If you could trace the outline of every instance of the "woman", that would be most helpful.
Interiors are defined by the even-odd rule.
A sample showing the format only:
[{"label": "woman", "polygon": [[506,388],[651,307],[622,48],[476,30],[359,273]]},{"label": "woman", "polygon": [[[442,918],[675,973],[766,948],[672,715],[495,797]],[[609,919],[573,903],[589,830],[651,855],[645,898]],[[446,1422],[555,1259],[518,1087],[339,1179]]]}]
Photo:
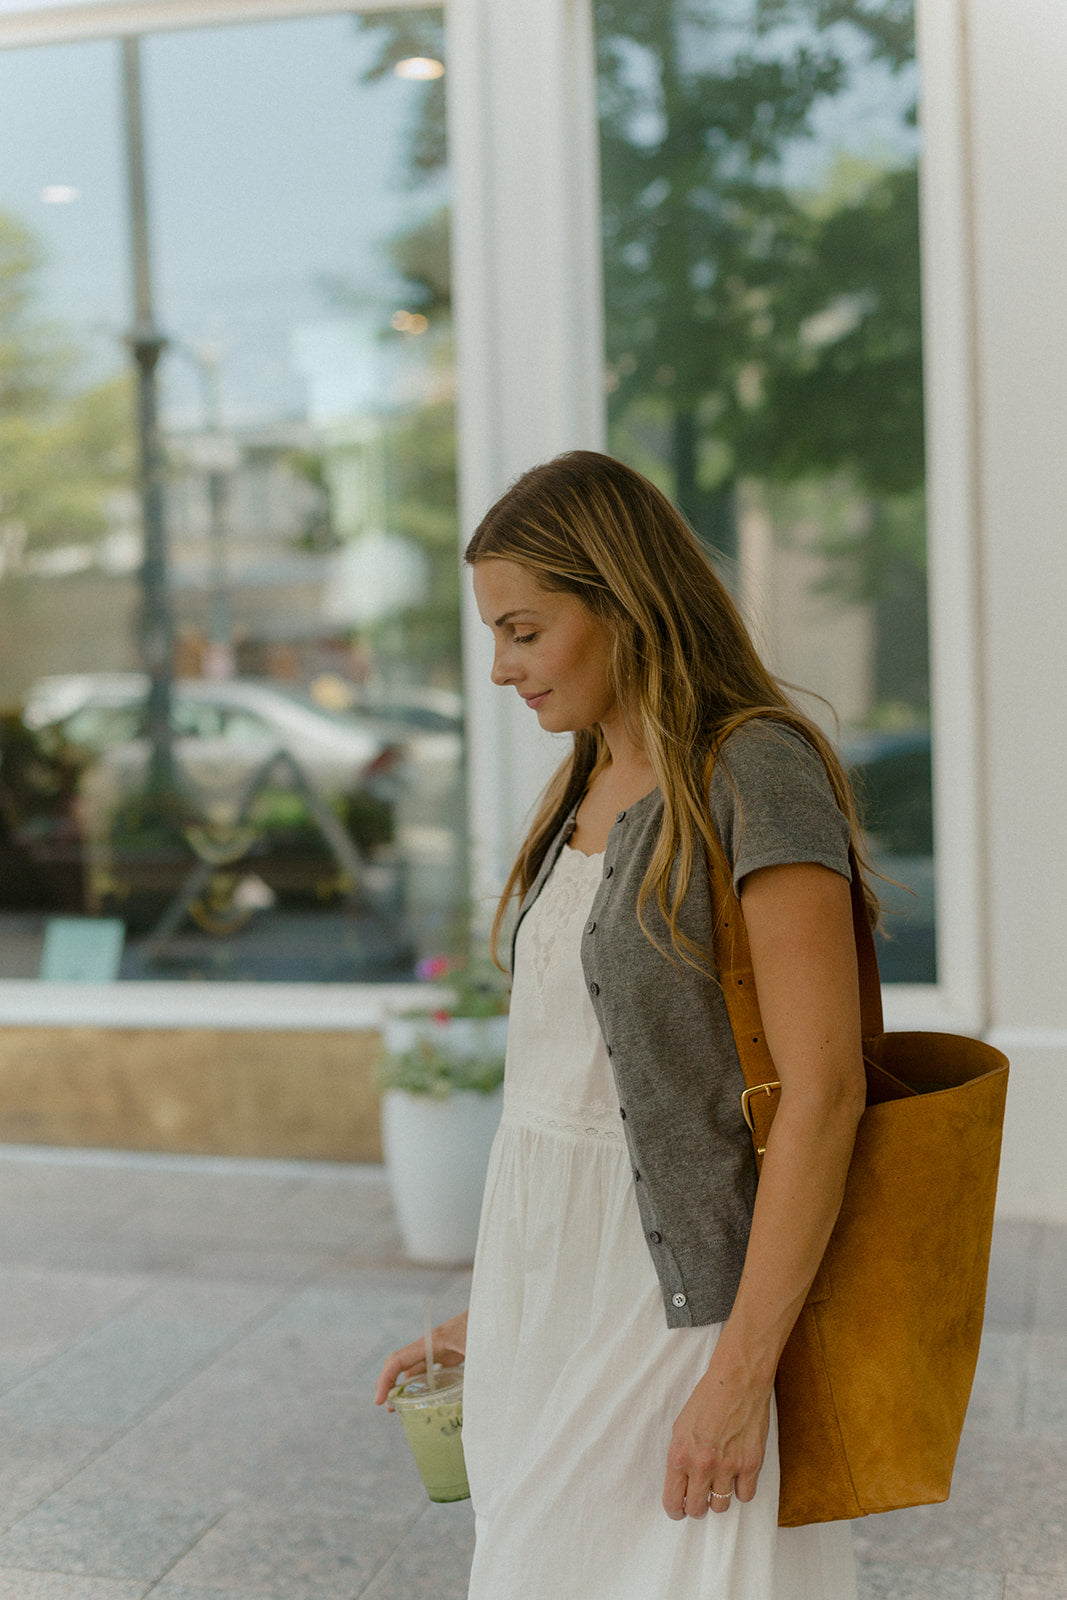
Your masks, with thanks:
[{"label": "woman", "polygon": [[[761,664],[734,606],[686,523],[648,480],[604,455],[575,451],[526,473],[486,516],[467,549],[480,615],[495,637],[494,683],[514,688],[548,731],[573,734],[573,748],[548,788],[505,888],[494,931],[518,897],[504,1115],[490,1162],[469,1314],[442,1325],[434,1344],[446,1362],[467,1358],[464,1441],[477,1528],[470,1600],[847,1600],[856,1590],[848,1525],[779,1530],[773,1382],[778,1359],[813,1278],[838,1210],[864,1095],[848,851],[857,844],[854,805],[838,757]],[[729,870],[741,898],[766,1036],[783,1087],[759,1182],[739,1100],[744,1082],[713,963],[709,865]],[[389,1357],[378,1381],[379,1404],[400,1372],[422,1370],[422,1340]]]}]

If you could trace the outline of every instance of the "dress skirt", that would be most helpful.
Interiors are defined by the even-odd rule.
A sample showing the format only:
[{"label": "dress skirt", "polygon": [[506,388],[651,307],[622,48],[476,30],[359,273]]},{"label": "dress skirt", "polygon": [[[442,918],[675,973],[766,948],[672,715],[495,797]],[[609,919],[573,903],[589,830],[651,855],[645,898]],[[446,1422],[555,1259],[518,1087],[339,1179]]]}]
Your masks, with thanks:
[{"label": "dress skirt", "polygon": [[490,1160],[471,1297],[464,1404],[464,1443],[477,1531],[468,1600],[855,1600],[856,1585],[850,1525],[838,1523],[786,1530],[777,1528],[777,1446],[773,1412],[767,1454],[754,1501],[698,1520],[668,1520],[660,1502],[673,1422],[708,1364],[720,1327],[667,1329],[659,1284],[643,1237],[611,1069],[582,977],[579,948],[586,916],[598,885],[603,860],[564,847],[548,882],[520,927],[512,1003],[503,1117]]}]

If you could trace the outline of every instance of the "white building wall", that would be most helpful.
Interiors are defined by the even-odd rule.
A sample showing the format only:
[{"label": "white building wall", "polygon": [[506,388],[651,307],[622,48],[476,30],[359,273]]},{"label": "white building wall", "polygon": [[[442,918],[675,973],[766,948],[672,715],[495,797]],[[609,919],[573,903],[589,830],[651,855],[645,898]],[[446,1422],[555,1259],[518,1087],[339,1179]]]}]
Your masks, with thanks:
[{"label": "white building wall", "polygon": [[1067,846],[1067,263],[1067,190],[1062,162],[1067,122],[1067,5],[1055,0],[970,0],[968,16],[973,174],[978,402],[979,577],[984,625],[981,647],[986,806],[989,1037],[1010,1055],[1013,1066],[999,1202],[1006,1212],[1067,1220],[1067,1167],[1062,1140],[1067,1121]]},{"label": "white building wall", "polygon": [[[520,472],[566,449],[605,447],[603,324],[594,60],[591,8],[582,0],[451,0],[448,11],[450,165],[453,177],[454,295],[456,322],[461,524],[467,538],[490,505]],[[469,583],[465,585],[465,650],[473,894],[483,922],[489,920],[531,806],[567,746],[541,731],[519,698],[490,684],[491,638],[477,616]]]}]

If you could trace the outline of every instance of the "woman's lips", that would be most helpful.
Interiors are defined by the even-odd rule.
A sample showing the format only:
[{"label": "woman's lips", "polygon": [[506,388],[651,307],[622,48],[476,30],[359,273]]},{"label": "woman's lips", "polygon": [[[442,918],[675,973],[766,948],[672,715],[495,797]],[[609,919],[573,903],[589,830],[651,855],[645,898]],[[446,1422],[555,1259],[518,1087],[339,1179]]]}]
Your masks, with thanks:
[{"label": "woman's lips", "polygon": [[532,696],[522,696],[526,704],[531,708],[536,710],[541,706],[551,691],[546,691],[540,694]]}]

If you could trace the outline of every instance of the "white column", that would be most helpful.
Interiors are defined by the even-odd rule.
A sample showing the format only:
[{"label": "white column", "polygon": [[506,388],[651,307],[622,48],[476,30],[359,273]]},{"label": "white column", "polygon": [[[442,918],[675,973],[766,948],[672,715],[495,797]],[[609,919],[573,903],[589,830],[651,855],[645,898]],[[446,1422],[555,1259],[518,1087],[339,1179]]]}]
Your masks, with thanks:
[{"label": "white column", "polygon": [[1067,1166],[1062,1141],[1067,1119],[1067,450],[1067,189],[1063,180],[1064,84],[1067,80],[1067,7],[1059,0],[968,0],[974,166],[979,422],[979,568],[983,618],[985,788],[988,890],[990,1036],[1013,1060],[1001,1186],[1002,1211],[1067,1222]]},{"label": "white column", "polygon": [[[590,4],[580,0],[452,0],[447,9],[450,164],[454,182],[453,271],[459,395],[460,506],[464,543],[492,502],[526,468],[568,448],[604,448],[603,331],[594,56]],[[542,733],[516,695],[489,684],[490,638],[477,617],[467,581],[464,618],[473,895],[483,907],[496,898],[534,799],[568,745]]]}]

